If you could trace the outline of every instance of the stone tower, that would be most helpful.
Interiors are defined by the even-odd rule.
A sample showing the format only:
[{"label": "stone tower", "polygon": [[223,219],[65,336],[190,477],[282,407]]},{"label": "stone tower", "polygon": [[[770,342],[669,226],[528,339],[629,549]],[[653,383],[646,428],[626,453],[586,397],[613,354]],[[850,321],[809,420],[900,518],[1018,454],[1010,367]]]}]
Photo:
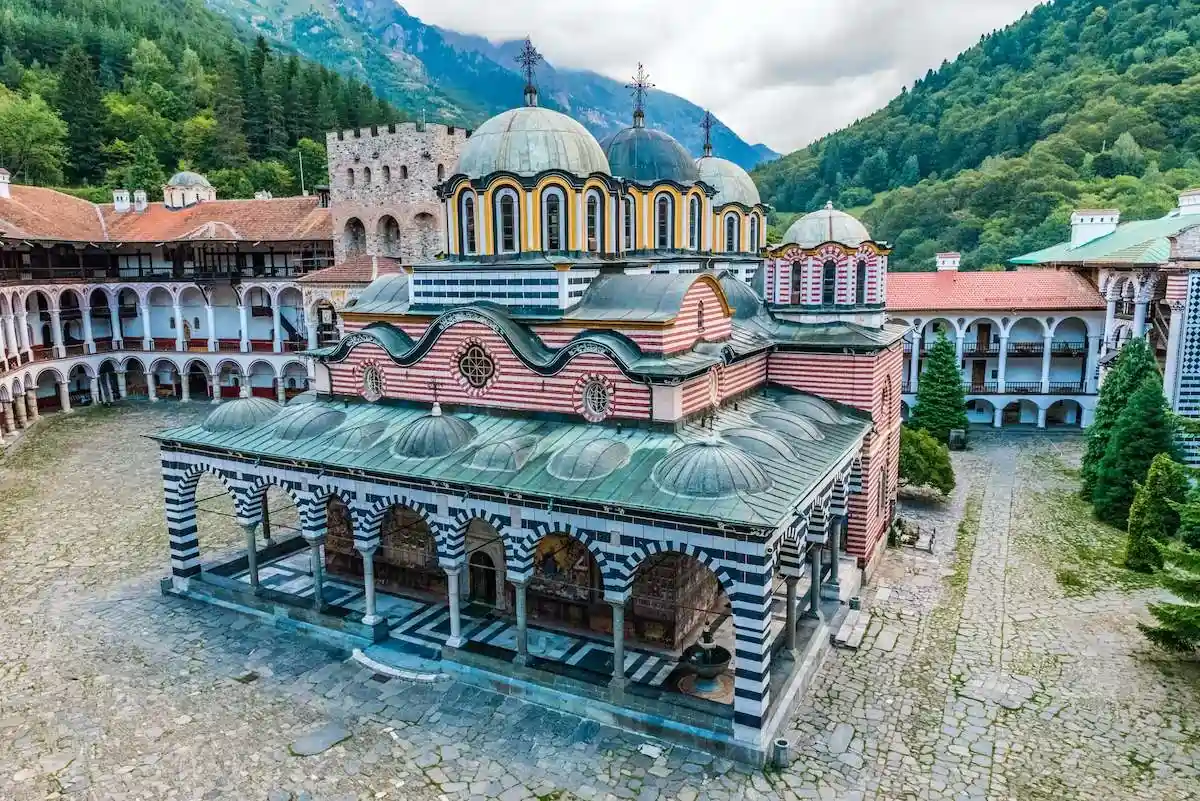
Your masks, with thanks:
[{"label": "stone tower", "polygon": [[469,132],[462,128],[411,122],[327,133],[327,146],[335,256],[339,263],[356,254],[395,258],[406,264],[429,259],[446,249],[444,209],[434,188],[453,171]]}]

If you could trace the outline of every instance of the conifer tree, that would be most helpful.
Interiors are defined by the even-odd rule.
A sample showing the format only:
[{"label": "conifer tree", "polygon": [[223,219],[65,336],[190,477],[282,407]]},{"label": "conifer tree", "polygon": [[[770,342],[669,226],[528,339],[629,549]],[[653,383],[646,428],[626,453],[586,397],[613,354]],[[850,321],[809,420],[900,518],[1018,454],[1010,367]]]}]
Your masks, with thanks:
[{"label": "conifer tree", "polygon": [[1081,471],[1082,481],[1081,496],[1088,500],[1092,500],[1096,482],[1096,470],[1104,456],[1117,419],[1121,412],[1128,404],[1131,395],[1147,375],[1157,375],[1157,367],[1152,354],[1144,338],[1135,338],[1124,345],[1105,376],[1101,386],[1093,421],[1088,430],[1088,440]]},{"label": "conifer tree", "polygon": [[964,390],[960,368],[955,347],[942,332],[930,350],[924,372],[920,375],[916,399],[910,421],[911,427],[926,431],[938,441],[944,443],[948,441],[950,431],[956,429],[966,429],[968,424],[965,406]]},{"label": "conifer tree", "polygon": [[1162,567],[1160,547],[1173,537],[1179,527],[1180,516],[1177,510],[1187,494],[1188,486],[1185,467],[1172,459],[1169,454],[1162,453],[1154,458],[1143,483],[1136,484],[1136,493],[1129,512],[1128,537],[1125,564],[1127,568],[1142,572],[1151,572]]},{"label": "conifer tree", "polygon": [[1097,518],[1117,527],[1127,528],[1137,480],[1145,478],[1153,459],[1160,454],[1174,454],[1174,424],[1169,416],[1159,376],[1155,373],[1144,378],[1118,417],[1104,455],[1096,469],[1096,481],[1093,495],[1094,511]]},{"label": "conifer tree", "polygon": [[68,169],[69,180],[80,182],[90,181],[100,176],[102,167],[103,129],[105,110],[102,104],[95,66],[81,46],[75,44],[65,54],[61,69],[63,74],[71,77],[70,91],[61,92],[58,105],[60,116],[67,125]]},{"label": "conifer tree", "polygon": [[1154,626],[1139,624],[1139,628],[1153,642],[1161,648],[1180,653],[1191,653],[1200,647],[1200,551],[1177,544],[1172,548],[1164,549],[1164,560],[1168,567],[1160,575],[1160,584],[1180,599],[1180,603],[1170,602],[1151,603],[1148,610],[1159,624]]}]

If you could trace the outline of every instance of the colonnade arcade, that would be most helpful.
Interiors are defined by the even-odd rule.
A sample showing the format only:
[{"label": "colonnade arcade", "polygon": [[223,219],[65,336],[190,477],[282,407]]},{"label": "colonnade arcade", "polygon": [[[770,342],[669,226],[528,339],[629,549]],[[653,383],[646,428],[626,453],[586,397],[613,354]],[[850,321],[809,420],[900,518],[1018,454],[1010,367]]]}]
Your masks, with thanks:
[{"label": "colonnade arcade", "polygon": [[[235,518],[244,532],[244,549],[237,563],[245,573],[243,592],[365,627],[375,640],[388,637],[387,605],[379,606],[377,592],[434,603],[449,610],[445,648],[471,648],[463,608],[484,607],[487,613],[516,619],[512,661],[525,666],[538,653],[530,647],[530,634],[543,628],[604,639],[610,653],[605,680],[613,692],[623,693],[631,679],[625,644],[677,653],[705,632],[732,622],[732,707],[726,714],[738,739],[757,739],[771,705],[772,655],[795,659],[800,616],[820,617],[822,598],[837,597],[839,558],[850,492],[860,491],[857,467],[849,463],[818,498],[783,531],[736,534],[709,529],[667,528],[646,519],[601,515],[552,503],[530,504],[515,498],[476,499],[446,489],[401,486],[363,475],[301,469],[175,449],[164,442],[162,456],[173,587],[180,592],[196,591],[229,575],[228,564],[201,561],[197,488],[203,476],[215,477],[232,499]],[[284,599],[262,579],[284,552],[304,557],[303,595]],[[268,490],[285,493],[297,510],[298,534],[283,544],[268,518],[274,510],[266,498]],[[361,614],[336,606],[327,588],[331,581],[362,584]],[[776,592],[785,593],[783,625],[771,626]],[[810,578],[802,600],[797,585],[806,574]]]}]

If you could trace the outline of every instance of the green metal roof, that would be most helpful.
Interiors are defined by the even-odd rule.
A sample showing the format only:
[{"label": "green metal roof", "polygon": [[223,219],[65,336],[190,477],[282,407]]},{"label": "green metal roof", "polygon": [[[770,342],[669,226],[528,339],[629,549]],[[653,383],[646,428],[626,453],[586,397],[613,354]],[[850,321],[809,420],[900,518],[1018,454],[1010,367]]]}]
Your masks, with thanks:
[{"label": "green metal roof", "polygon": [[[774,528],[787,521],[795,505],[825,482],[830,474],[858,451],[872,423],[865,412],[834,404],[842,422],[835,424],[804,418],[821,436],[797,438],[784,429],[770,427],[780,414],[797,415],[787,409],[788,401],[812,396],[773,386],[718,411],[710,428],[691,423],[680,430],[594,424],[507,414],[444,410],[442,416],[458,422],[453,449],[428,458],[405,457],[400,446],[411,441],[414,426],[427,426],[432,414],[428,407],[321,400],[305,406],[345,415],[342,424],[304,439],[280,437],[296,435],[287,411],[252,428],[236,431],[210,431],[200,424],[163,431],[153,437],[168,447],[194,447],[258,458],[275,458],[378,475],[601,505],[754,528]],[[698,459],[667,459],[668,455],[690,444],[721,442]],[[737,444],[749,437],[779,443],[774,449],[756,447],[751,451]],[[769,458],[781,448],[791,455],[787,458]]]},{"label": "green metal roof", "polygon": [[627,321],[632,322],[665,322],[675,319],[679,314],[684,297],[701,276],[706,275],[716,280],[715,273],[652,274],[631,275],[622,273],[605,273],[593,280],[579,303],[564,314],[563,319]]},{"label": "green metal roof", "polygon": [[1170,256],[1170,238],[1187,229],[1200,224],[1200,215],[1180,215],[1176,212],[1157,220],[1135,221],[1122,224],[1113,232],[1073,248],[1069,241],[1012,259],[1010,263],[1017,265],[1098,264],[1151,265],[1166,263]]}]

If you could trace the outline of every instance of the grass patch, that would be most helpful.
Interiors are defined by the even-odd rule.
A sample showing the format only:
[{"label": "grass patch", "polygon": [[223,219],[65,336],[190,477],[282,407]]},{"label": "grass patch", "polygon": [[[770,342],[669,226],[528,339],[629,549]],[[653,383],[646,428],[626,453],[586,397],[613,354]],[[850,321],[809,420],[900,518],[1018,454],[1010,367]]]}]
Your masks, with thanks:
[{"label": "grass patch", "polygon": [[1053,453],[1043,451],[1032,455],[1031,464],[1040,472],[1051,474],[1056,474],[1073,482],[1078,483],[1081,479],[1081,469],[1067,465],[1061,458]]}]

